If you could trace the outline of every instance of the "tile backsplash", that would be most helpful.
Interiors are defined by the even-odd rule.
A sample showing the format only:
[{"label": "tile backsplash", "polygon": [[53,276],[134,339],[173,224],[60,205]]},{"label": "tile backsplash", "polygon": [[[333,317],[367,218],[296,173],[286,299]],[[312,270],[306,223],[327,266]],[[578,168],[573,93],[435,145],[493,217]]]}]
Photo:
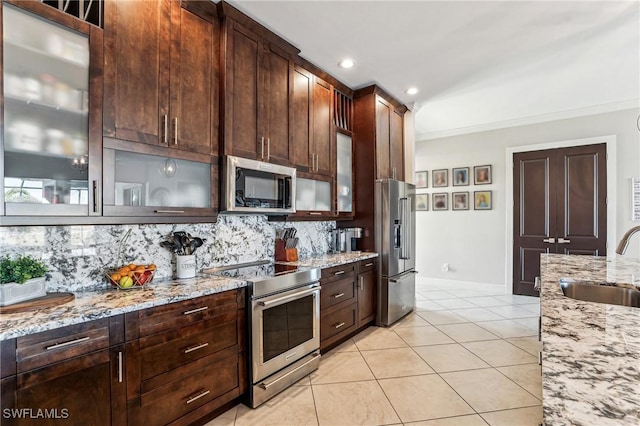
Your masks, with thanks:
[{"label": "tile backsplash", "polygon": [[174,277],[175,259],[173,254],[158,244],[167,239],[175,231],[184,231],[207,240],[195,253],[198,269],[265,259],[274,259],[275,229],[293,225],[297,230],[299,256],[303,258],[328,253],[330,241],[330,230],[336,227],[336,223],[331,221],[317,222],[269,222],[266,216],[249,216],[219,215],[215,223],[184,224],[100,225],[0,227],[0,256],[7,255],[12,257],[21,254],[29,254],[44,261],[48,268],[47,291],[77,291],[104,288],[108,286],[103,276],[104,268],[118,266],[118,247],[121,239],[130,228],[131,233],[122,251],[122,263],[155,263],[157,267],[155,281]]}]

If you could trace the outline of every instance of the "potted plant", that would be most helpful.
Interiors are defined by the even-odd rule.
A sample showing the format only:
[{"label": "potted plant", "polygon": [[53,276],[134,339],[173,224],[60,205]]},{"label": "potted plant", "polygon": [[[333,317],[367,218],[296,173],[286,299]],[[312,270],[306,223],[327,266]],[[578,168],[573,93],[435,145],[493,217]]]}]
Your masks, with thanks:
[{"label": "potted plant", "polygon": [[0,259],[0,306],[8,305],[44,296],[46,295],[46,288],[45,281],[46,267],[44,263],[30,256],[21,256],[12,260],[7,255]]}]

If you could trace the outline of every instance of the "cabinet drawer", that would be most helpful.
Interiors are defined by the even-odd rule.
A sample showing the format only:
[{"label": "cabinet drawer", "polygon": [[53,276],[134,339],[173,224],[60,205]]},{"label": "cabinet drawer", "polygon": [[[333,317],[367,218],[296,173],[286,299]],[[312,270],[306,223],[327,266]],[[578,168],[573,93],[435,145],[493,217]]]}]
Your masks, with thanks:
[{"label": "cabinet drawer", "polygon": [[180,302],[143,310],[138,313],[139,337],[147,336],[166,331],[173,330],[204,320],[207,320],[220,315],[225,312],[237,310],[237,291],[228,291],[220,293]]},{"label": "cabinet drawer", "polygon": [[321,274],[321,280],[325,281],[329,281],[335,279],[339,279],[350,273],[355,273],[355,263],[350,263],[348,264],[342,265],[334,267],[322,269]]},{"label": "cabinet drawer", "polygon": [[238,387],[238,355],[235,353],[192,374],[145,393],[141,396],[140,419],[143,419],[145,425],[164,425],[234,389]]},{"label": "cabinet drawer", "polygon": [[321,317],[321,341],[323,341],[336,336],[341,333],[348,333],[355,329],[356,325],[356,310],[357,304],[353,303],[324,316],[325,317]]},{"label": "cabinet drawer", "polygon": [[109,318],[92,321],[17,338],[16,345],[17,371],[22,372],[30,370],[109,347]]},{"label": "cabinet drawer", "polygon": [[320,303],[321,311],[338,304],[349,300],[353,301],[356,294],[356,288],[355,275],[351,273],[343,278],[326,284],[322,284],[321,293],[321,299]]},{"label": "cabinet drawer", "polygon": [[376,258],[372,258],[370,259],[363,260],[359,262],[359,273],[362,273],[371,270],[375,270],[376,266]]},{"label": "cabinet drawer", "polygon": [[146,337],[140,339],[141,378],[144,380],[173,369],[181,365],[214,353],[220,350],[236,345],[238,341],[236,318],[236,311],[209,320],[176,330]]}]

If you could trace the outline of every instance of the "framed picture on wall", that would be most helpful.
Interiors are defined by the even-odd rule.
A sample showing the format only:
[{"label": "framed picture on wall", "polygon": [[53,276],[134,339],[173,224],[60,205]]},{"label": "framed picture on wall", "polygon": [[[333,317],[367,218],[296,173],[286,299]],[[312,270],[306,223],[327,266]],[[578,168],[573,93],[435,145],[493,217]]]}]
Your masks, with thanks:
[{"label": "framed picture on wall", "polygon": [[436,211],[439,210],[448,210],[448,193],[435,193],[431,195],[433,198],[432,207],[433,205],[432,210]]},{"label": "framed picture on wall", "polygon": [[469,186],[469,175],[470,167],[461,167],[452,169],[452,181],[453,186]]},{"label": "framed picture on wall", "polygon": [[448,185],[448,169],[441,169],[437,170],[433,170],[432,173],[432,186],[435,187],[447,187]]},{"label": "framed picture on wall", "polygon": [[492,210],[492,191],[474,191],[474,210]]},{"label": "framed picture on wall", "polygon": [[415,198],[416,208],[417,211],[428,211],[429,209],[429,194],[416,194]]},{"label": "framed picture on wall", "polygon": [[452,195],[452,210],[469,210],[469,192],[453,192]]},{"label": "framed picture on wall", "polygon": [[474,166],[474,185],[492,184],[492,170],[491,165],[486,165],[482,166]]},{"label": "framed picture on wall", "polygon": [[428,171],[420,171],[415,173],[415,184],[416,188],[427,188],[428,186]]}]

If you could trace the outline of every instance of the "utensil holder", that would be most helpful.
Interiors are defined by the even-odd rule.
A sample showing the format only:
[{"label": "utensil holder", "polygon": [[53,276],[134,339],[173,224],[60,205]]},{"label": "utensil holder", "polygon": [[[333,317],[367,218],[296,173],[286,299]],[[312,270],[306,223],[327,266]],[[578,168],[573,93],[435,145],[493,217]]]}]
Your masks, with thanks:
[{"label": "utensil holder", "polygon": [[298,260],[298,252],[297,248],[286,248],[286,240],[282,239],[276,239],[275,256],[275,261],[281,261],[290,262]]},{"label": "utensil holder", "polygon": [[191,278],[195,277],[196,273],[196,260],[195,255],[176,255],[176,278],[181,279]]}]

